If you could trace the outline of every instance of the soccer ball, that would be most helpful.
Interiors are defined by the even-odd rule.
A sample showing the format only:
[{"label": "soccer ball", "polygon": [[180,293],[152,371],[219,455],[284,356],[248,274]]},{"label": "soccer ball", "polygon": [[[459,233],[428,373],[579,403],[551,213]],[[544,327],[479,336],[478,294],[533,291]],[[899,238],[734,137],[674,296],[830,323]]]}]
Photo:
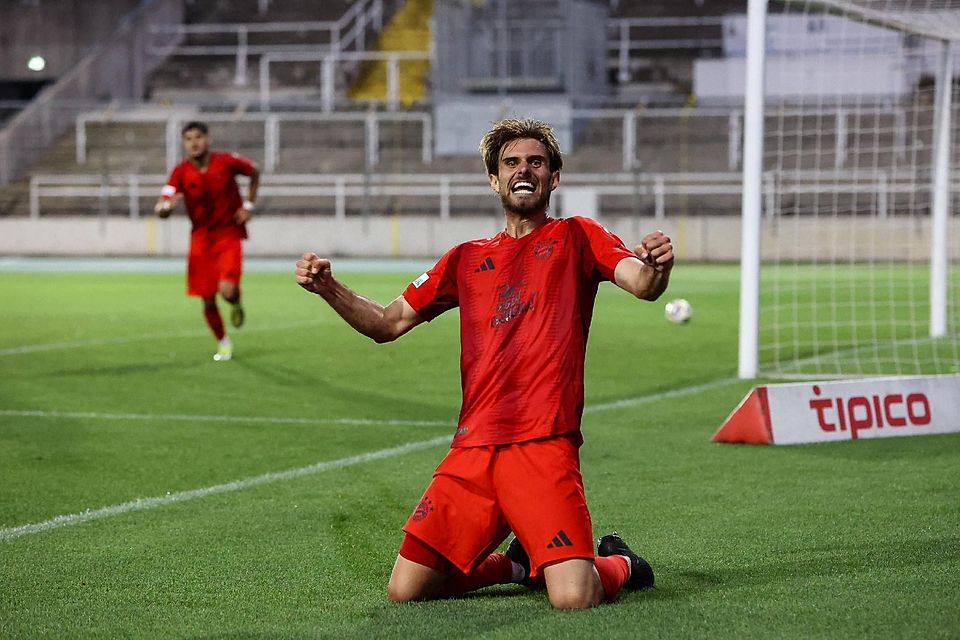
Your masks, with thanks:
[{"label": "soccer ball", "polygon": [[665,318],[672,323],[681,324],[688,322],[692,315],[692,308],[689,302],[684,299],[676,299],[669,302],[665,305]]}]

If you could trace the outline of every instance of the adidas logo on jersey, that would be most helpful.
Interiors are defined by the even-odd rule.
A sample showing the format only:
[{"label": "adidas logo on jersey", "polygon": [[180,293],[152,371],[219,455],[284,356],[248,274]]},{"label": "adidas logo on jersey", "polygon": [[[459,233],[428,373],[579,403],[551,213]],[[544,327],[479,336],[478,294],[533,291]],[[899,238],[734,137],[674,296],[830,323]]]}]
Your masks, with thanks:
[{"label": "adidas logo on jersey", "polygon": [[474,272],[476,273],[496,269],[492,260],[488,255],[480,265]]}]

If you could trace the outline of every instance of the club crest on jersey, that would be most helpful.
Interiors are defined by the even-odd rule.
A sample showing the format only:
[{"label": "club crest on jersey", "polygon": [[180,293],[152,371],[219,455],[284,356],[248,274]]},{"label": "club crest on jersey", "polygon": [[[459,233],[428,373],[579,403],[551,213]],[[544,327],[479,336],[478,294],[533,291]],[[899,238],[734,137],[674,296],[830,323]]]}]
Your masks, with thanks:
[{"label": "club crest on jersey", "polygon": [[432,501],[429,497],[424,496],[416,508],[412,517],[415,522],[423,521],[429,514],[435,510]]},{"label": "club crest on jersey", "polygon": [[544,240],[539,240],[534,246],[532,251],[533,255],[536,259],[541,261],[549,259],[553,255],[555,247],[558,241],[555,239],[548,239]]}]

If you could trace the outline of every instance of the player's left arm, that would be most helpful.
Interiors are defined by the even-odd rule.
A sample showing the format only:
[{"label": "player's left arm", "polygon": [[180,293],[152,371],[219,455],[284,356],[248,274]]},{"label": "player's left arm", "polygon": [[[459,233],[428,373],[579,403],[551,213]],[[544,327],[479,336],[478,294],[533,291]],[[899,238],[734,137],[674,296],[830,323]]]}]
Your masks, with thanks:
[{"label": "player's left arm", "polygon": [[636,258],[631,257],[620,260],[615,269],[614,276],[615,284],[638,298],[652,301],[657,299],[667,289],[670,273],[674,263],[674,255],[671,239],[659,230],[645,236],[635,249]]},{"label": "player's left arm", "polygon": [[259,169],[254,163],[250,162],[249,184],[247,196],[240,207],[235,214],[234,218],[237,224],[244,224],[250,220],[254,209],[259,185],[260,175]]}]

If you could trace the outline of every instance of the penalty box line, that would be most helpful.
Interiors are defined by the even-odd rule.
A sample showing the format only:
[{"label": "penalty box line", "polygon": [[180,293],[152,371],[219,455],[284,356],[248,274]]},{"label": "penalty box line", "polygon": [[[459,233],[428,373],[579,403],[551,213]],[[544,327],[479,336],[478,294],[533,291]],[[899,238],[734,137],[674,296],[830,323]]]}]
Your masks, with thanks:
[{"label": "penalty box line", "polygon": [[[279,472],[271,472],[262,475],[221,484],[154,497],[140,498],[120,504],[67,515],[61,515],[42,522],[0,529],[0,541],[13,539],[28,535],[94,520],[196,499],[212,495],[237,491],[257,486],[288,480],[392,457],[450,442],[449,435],[433,438],[336,460],[317,463],[305,467]],[[737,378],[724,378],[715,381],[617,401],[592,405],[583,409],[586,414],[631,407],[662,400],[694,394],[726,386],[741,381]],[[49,412],[20,412],[18,413],[45,414],[41,417],[52,417]],[[0,412],[5,416],[12,412]],[[443,422],[443,426],[453,426]]]}]

